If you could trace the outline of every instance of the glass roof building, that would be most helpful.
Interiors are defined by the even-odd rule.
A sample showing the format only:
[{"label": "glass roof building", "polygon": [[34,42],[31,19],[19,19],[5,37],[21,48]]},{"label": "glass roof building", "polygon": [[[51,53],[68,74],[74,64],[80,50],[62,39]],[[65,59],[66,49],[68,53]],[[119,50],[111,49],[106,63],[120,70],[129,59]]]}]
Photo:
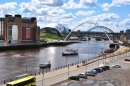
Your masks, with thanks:
[{"label": "glass roof building", "polygon": [[59,24],[53,23],[55,24],[49,24],[45,26],[43,26],[45,27],[40,30],[46,33],[50,33],[60,35],[61,36],[66,35],[71,31],[69,29],[60,24]]}]

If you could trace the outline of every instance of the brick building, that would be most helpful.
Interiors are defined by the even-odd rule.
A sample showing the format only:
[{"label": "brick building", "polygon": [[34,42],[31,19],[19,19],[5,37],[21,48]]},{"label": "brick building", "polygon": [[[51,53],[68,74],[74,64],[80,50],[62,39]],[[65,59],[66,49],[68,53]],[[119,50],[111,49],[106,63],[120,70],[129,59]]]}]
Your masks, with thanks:
[{"label": "brick building", "polygon": [[4,26],[3,33],[4,31],[4,38],[5,42],[18,43],[26,43],[39,42],[40,38],[40,29],[41,28],[37,27],[37,21],[35,17],[29,18],[25,18],[18,14],[18,15],[13,16],[11,15],[5,15],[3,26]]}]

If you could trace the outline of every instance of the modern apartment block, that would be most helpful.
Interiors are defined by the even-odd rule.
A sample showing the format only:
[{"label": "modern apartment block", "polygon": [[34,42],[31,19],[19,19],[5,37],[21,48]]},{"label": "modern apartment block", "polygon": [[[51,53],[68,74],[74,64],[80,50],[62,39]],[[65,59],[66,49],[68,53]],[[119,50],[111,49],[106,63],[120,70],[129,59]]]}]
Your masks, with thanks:
[{"label": "modern apartment block", "polygon": [[[1,29],[0,30],[4,32],[3,35],[4,33],[4,38],[5,42],[18,43],[26,43],[39,42],[40,38],[40,29],[41,28],[37,27],[37,19],[35,17],[29,18],[27,18],[23,17],[22,19],[22,16],[18,14],[18,15],[13,16],[11,15],[5,15],[4,22],[2,28],[0,27]],[[3,27],[4,25],[4,29]]]}]

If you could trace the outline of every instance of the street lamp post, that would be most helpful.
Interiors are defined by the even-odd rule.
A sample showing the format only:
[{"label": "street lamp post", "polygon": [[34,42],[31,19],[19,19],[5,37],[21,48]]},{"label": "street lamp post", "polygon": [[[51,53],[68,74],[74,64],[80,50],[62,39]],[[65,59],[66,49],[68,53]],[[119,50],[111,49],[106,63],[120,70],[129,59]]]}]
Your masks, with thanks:
[{"label": "street lamp post", "polygon": [[26,65],[26,75],[27,73],[27,63]]},{"label": "street lamp post", "polygon": [[69,77],[69,64],[68,66],[68,79]]},{"label": "street lamp post", "polygon": [[88,56],[86,64],[86,71],[87,73],[87,68],[89,56],[89,52],[88,55]]},{"label": "street lamp post", "polygon": [[97,56],[98,60],[98,68],[99,66],[99,62],[100,54],[99,52]]},{"label": "street lamp post", "polygon": [[102,50],[103,60],[103,64],[105,64],[104,57],[104,53],[103,48],[102,46]]},{"label": "street lamp post", "polygon": [[105,66],[106,64],[106,53],[104,53],[105,55]]},{"label": "street lamp post", "polygon": [[69,64],[67,64],[67,56],[66,58],[66,64],[68,67],[68,80],[69,78]]},{"label": "street lamp post", "polygon": [[44,78],[44,70],[42,73],[43,77],[42,82],[42,86],[43,86]]}]

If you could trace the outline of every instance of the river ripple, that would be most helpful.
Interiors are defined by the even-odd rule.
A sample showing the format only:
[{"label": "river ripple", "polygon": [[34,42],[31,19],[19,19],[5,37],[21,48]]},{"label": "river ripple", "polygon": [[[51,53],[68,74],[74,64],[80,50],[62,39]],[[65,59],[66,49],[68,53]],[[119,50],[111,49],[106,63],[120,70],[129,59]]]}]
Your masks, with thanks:
[{"label": "river ripple", "polygon": [[[80,43],[76,43],[64,46],[57,46],[43,47],[38,49],[22,50],[8,51],[0,52],[0,83],[3,83],[4,80],[8,80],[13,77],[20,74],[26,73],[26,69],[27,67],[27,72],[31,74],[39,71],[39,64],[41,63],[45,63],[49,61],[50,59],[52,66],[51,68],[54,68],[66,65],[66,63],[69,64],[77,62],[88,59],[95,57],[98,55],[98,52],[102,52],[102,48],[104,50],[108,48],[109,48],[109,41],[97,41],[91,40],[93,41],[85,41]],[[65,56],[62,56],[62,52],[63,52],[67,49],[78,49],[79,55],[77,56],[67,56],[67,60]]]}]

